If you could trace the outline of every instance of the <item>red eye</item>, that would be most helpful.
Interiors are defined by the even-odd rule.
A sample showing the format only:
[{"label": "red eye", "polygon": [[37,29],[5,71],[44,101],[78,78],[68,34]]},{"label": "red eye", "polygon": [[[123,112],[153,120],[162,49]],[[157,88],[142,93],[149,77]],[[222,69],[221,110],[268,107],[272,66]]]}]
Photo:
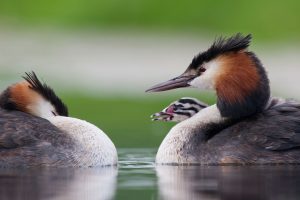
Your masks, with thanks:
[{"label": "red eye", "polygon": [[204,72],[207,70],[203,67],[200,67],[199,72],[203,73]]}]

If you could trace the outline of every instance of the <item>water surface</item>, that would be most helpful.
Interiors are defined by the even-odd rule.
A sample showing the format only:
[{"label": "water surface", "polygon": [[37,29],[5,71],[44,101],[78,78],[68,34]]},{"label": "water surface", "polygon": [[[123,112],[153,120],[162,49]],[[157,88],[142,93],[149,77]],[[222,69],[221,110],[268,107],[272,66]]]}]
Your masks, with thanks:
[{"label": "water surface", "polygon": [[45,199],[54,200],[68,200],[85,199],[89,200],[116,199],[197,199],[209,200],[222,199],[235,200],[233,199],[253,200],[268,199],[273,200],[282,199],[287,200],[300,199],[300,166],[286,166],[282,165],[272,166],[156,166],[154,163],[155,149],[119,149],[119,167],[114,167],[79,169],[0,169],[0,200],[27,200]]}]

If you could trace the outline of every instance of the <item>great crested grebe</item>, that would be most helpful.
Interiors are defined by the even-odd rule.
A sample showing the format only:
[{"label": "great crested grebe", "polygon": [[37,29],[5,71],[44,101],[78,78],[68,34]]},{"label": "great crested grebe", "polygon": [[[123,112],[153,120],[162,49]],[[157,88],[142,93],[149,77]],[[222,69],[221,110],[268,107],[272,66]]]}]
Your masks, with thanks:
[{"label": "great crested grebe", "polygon": [[116,165],[117,161],[117,152],[114,145],[105,133],[95,126],[85,121],[79,119],[68,117],[68,110],[65,105],[49,86],[40,82],[34,72],[30,73],[26,73],[25,80],[10,86],[0,95],[0,167],[35,167],[42,166],[65,167],[69,166],[82,167]]},{"label": "great crested grebe", "polygon": [[227,39],[221,38],[215,41],[209,49],[197,55],[182,75],[163,83],[154,86],[146,91],[151,92],[163,91],[183,87],[193,87],[201,89],[212,89],[216,91],[217,103],[202,110],[190,118],[175,125],[166,136],[159,148],[156,158],[156,163],[167,164],[248,164],[293,163],[300,164],[300,103],[293,100],[286,100],[270,98],[270,90],[267,75],[261,63],[254,53],[247,50],[251,39],[251,34],[243,37],[240,33]]},{"label": "great crested grebe", "polygon": [[173,102],[164,109],[161,111],[152,115],[151,116],[152,120],[155,121],[163,121],[176,122],[180,122],[185,120],[193,116],[201,110],[207,107],[208,107],[208,105],[200,101],[195,98],[187,97],[183,97],[178,100]]}]

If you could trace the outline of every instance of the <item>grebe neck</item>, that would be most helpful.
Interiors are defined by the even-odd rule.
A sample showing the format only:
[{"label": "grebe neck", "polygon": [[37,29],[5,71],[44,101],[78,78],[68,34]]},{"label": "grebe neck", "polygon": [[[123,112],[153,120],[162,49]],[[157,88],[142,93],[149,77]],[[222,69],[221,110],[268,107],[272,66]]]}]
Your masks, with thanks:
[{"label": "grebe neck", "polygon": [[191,163],[196,162],[191,155],[191,153],[200,152],[195,149],[201,147],[201,143],[206,141],[209,136],[207,133],[213,129],[211,128],[217,127],[219,128],[228,124],[229,119],[221,115],[220,111],[216,105],[212,105],[202,110],[190,118],[186,120],[179,123],[172,128],[164,139],[159,148],[156,158],[156,163],[169,163],[167,164],[176,163]]},{"label": "grebe neck", "polygon": [[[239,60],[239,65],[227,66],[227,69],[234,68],[234,70],[229,70],[230,73],[224,73],[220,75],[218,80],[216,83],[215,88],[217,95],[217,105],[223,117],[227,117],[233,119],[241,119],[252,115],[260,112],[264,110],[268,103],[270,98],[270,90],[269,81],[265,70],[262,64],[255,54],[251,52],[241,52],[243,53],[228,54],[226,59],[230,61],[231,60]],[[223,63],[226,67],[226,61],[225,64]]]}]

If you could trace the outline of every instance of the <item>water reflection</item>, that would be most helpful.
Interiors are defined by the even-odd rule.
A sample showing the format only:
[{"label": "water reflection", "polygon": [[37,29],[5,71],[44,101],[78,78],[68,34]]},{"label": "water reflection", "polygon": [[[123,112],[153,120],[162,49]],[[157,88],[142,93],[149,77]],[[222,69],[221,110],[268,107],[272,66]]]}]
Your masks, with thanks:
[{"label": "water reflection", "polygon": [[0,199],[7,200],[22,200],[26,199],[31,200],[44,199],[61,200],[87,199],[92,200],[113,199],[115,193],[116,187],[117,167],[106,167],[108,168],[86,169],[74,169],[70,168],[66,169],[0,169]]},{"label": "water reflection", "polygon": [[300,190],[299,186],[300,182],[300,166],[200,166],[157,166],[156,170],[158,178],[159,196],[163,199],[203,199],[207,200],[222,199],[234,200],[236,199],[251,200],[270,199],[274,200],[285,199],[298,199],[300,195]]},{"label": "water reflection", "polygon": [[262,199],[279,200],[288,200],[299,199],[300,195],[300,166],[155,166],[154,159],[157,149],[119,149],[119,167],[76,169],[72,168],[62,169],[0,169],[0,200],[36,200],[40,199],[55,200],[93,200],[128,199],[132,200],[137,199],[151,199],[174,200],[184,199],[193,200],[193,199],[208,200],[222,199],[229,200],[258,200]]},{"label": "water reflection", "polygon": [[141,149],[128,148],[128,149],[122,148],[124,149],[118,149],[119,159],[119,165],[118,180],[117,193],[115,198],[123,200],[126,199],[132,200],[135,199],[157,199],[157,185],[156,187],[157,179],[155,169],[154,156],[156,153],[156,149],[147,148]]}]

